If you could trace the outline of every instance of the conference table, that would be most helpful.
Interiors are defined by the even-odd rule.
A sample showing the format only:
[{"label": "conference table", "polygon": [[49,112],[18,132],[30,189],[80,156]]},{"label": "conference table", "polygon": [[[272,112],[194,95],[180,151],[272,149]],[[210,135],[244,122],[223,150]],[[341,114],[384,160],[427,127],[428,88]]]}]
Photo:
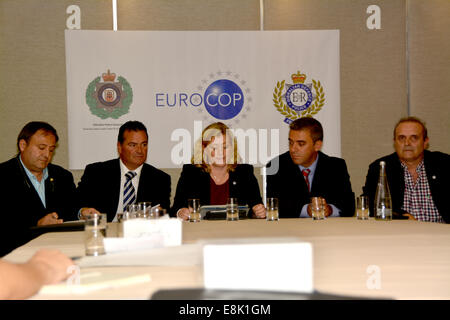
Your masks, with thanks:
[{"label": "conference table", "polygon": [[[136,280],[125,284],[78,292],[64,290],[64,284],[46,287],[30,299],[149,299],[156,291],[164,289],[203,288],[202,269],[202,252],[198,242],[219,239],[228,239],[253,238],[257,239],[284,238],[297,238],[313,245],[313,279],[314,289],[323,293],[363,298],[390,299],[450,299],[450,225],[406,220],[378,221],[371,218],[365,221],[352,218],[329,218],[318,222],[311,219],[284,219],[274,222],[256,219],[233,221],[202,221],[198,223],[182,222],[182,246],[158,248],[147,251],[146,259],[141,259],[136,253],[130,252],[113,261],[108,261],[109,255],[94,257],[83,257],[79,262],[81,275],[101,274],[105,279],[122,278]],[[14,262],[22,262],[28,260],[39,248],[56,248],[71,257],[84,256],[84,231],[45,233],[7,255],[4,259]],[[117,234],[117,223],[108,223],[108,236]]]}]

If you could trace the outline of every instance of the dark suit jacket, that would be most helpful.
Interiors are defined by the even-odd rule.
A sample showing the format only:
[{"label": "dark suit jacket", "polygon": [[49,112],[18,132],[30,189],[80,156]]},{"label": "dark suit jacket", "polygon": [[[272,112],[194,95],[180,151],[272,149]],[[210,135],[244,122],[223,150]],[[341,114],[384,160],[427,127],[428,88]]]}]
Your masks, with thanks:
[{"label": "dark suit jacket", "polygon": [[24,170],[18,157],[16,157],[0,164],[0,175],[2,179],[0,186],[0,203],[2,203],[2,230],[0,233],[0,256],[4,255],[13,249],[31,240],[32,235],[29,231],[29,227],[36,226],[39,219],[52,212],[57,212],[60,218],[66,220],[77,220],[75,210],[75,186],[72,174],[58,165],[48,164],[48,177],[45,182],[45,190],[46,206],[45,208],[39,196]]},{"label": "dark suit jacket", "polygon": [[[404,175],[400,160],[395,152],[389,155],[376,160],[370,164],[366,179],[365,185],[362,192],[369,197],[370,209],[371,216],[373,216],[374,201],[379,174],[379,161],[386,161],[386,174],[390,190],[393,208],[393,212],[401,214],[406,212],[402,209],[405,187]],[[439,152],[432,152],[425,150],[424,155],[424,163],[430,189],[435,206],[446,223],[450,223],[450,206],[448,200],[450,193],[450,155]],[[393,218],[397,217],[394,213]]]},{"label": "dark suit jacket", "polygon": [[[332,157],[320,152],[311,188],[311,193],[309,193],[305,180],[299,167],[291,159],[289,151],[272,160],[267,166],[267,197],[275,197],[279,199],[279,214],[280,218],[295,218],[300,216],[301,210],[304,205],[310,202],[310,197],[315,196],[321,196],[325,198],[328,204],[332,204],[341,210],[340,216],[353,216],[355,211],[354,194],[352,191],[350,180],[345,161],[340,158]],[[272,165],[276,166],[277,158],[279,167],[275,174],[269,174],[272,169]]]},{"label": "dark suit jacket", "polygon": [[[112,221],[116,215],[120,193],[121,174],[120,165],[120,158],[95,163],[87,165],[77,189],[79,204],[79,208],[84,207],[92,207],[103,213],[107,213],[107,220]],[[170,199],[171,185],[170,176],[162,171],[144,162],[141,173],[139,182],[136,202],[150,201],[153,205],[159,204],[168,211],[170,207]]]},{"label": "dark suit jacket", "polygon": [[[174,203],[170,214],[174,217],[179,209],[187,206],[188,199],[196,198],[200,199],[200,205],[210,205],[210,174],[192,164],[187,164],[183,166],[181,175],[178,181]],[[258,182],[253,172],[253,166],[245,164],[238,164],[234,171],[229,172],[229,193],[230,197],[237,197],[239,206],[247,204],[250,208],[249,215],[253,213],[251,209],[256,204],[262,203]]]}]

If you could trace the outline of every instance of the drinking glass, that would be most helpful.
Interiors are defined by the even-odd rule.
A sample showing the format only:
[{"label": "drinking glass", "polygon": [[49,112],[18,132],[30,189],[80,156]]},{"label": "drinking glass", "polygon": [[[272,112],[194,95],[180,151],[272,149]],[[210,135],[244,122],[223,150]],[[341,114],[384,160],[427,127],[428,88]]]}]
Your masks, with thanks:
[{"label": "drinking glass", "polygon": [[138,203],[139,207],[139,211],[138,216],[140,218],[145,218],[143,219],[150,218],[151,216],[151,202],[140,202]]},{"label": "drinking glass", "polygon": [[226,209],[226,220],[229,221],[238,221],[239,219],[239,209],[238,205],[237,198],[229,198],[227,202]]},{"label": "drinking glass", "polygon": [[127,220],[131,219],[130,213],[127,211],[125,211],[121,213],[117,213],[118,229],[118,237],[123,237],[123,232],[124,222]]},{"label": "drinking glass", "polygon": [[266,207],[266,220],[269,221],[277,221],[279,220],[278,205],[278,198],[267,198]]},{"label": "drinking glass", "polygon": [[369,218],[369,204],[368,197],[366,196],[359,196],[357,197],[356,210],[356,215],[358,220],[368,220]]},{"label": "drinking glass", "polygon": [[325,213],[324,202],[322,197],[312,197],[311,200],[311,208],[312,216],[313,220],[321,220],[325,219]]},{"label": "drinking glass", "polygon": [[153,208],[152,207],[151,214],[148,218],[151,219],[158,219],[164,216],[166,210],[160,207],[161,206],[157,206]]},{"label": "drinking glass", "polygon": [[137,218],[139,217],[140,205],[138,204],[132,204],[128,205],[128,206],[126,211],[129,213],[129,218],[132,219]]},{"label": "drinking glass", "polygon": [[189,221],[192,222],[200,222],[200,203],[199,199],[188,199],[188,208],[190,212],[189,215]]},{"label": "drinking glass", "polygon": [[102,215],[97,213],[93,213],[95,214],[90,214],[86,216],[85,223],[85,252],[87,256],[96,256],[100,255],[105,254],[104,244],[103,240],[104,238],[101,231]]}]

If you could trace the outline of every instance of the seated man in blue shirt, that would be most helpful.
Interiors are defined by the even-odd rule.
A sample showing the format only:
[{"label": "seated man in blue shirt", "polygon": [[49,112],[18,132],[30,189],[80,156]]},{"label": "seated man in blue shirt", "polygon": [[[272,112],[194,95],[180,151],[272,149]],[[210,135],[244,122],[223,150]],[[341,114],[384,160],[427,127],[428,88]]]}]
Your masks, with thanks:
[{"label": "seated man in blue shirt", "polygon": [[6,162],[0,164],[0,175],[2,179],[0,186],[0,201],[2,205],[2,225],[3,229],[0,233],[0,256],[4,255],[13,249],[31,240],[30,227],[61,223],[66,219],[71,220],[76,219],[75,210],[75,186],[72,174],[61,167],[50,163],[55,150],[58,137],[55,129],[46,122],[29,122],[20,132],[17,141],[19,154]]},{"label": "seated man in blue shirt", "polygon": [[319,121],[313,118],[300,118],[290,124],[289,139],[289,151],[272,160],[267,166],[267,196],[279,198],[279,218],[311,217],[311,210],[309,205],[311,197],[318,196],[325,199],[325,217],[353,216],[355,207],[354,200],[354,194],[352,190],[350,180],[345,161],[341,158],[331,157],[320,151],[323,141],[323,128]]}]

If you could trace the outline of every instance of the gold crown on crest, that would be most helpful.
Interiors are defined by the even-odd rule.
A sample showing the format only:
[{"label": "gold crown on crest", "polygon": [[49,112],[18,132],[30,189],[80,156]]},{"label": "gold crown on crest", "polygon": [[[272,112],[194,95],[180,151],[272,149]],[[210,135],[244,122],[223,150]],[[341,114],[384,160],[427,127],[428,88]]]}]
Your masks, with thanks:
[{"label": "gold crown on crest", "polygon": [[301,74],[299,70],[296,74],[292,74],[291,77],[294,83],[295,84],[300,83],[304,83],[305,79],[306,81],[306,76],[305,74]]},{"label": "gold crown on crest", "polygon": [[107,73],[103,73],[102,76],[102,77],[105,82],[113,82],[115,80],[116,76],[116,74],[114,73],[110,73],[110,70],[108,69]]}]

